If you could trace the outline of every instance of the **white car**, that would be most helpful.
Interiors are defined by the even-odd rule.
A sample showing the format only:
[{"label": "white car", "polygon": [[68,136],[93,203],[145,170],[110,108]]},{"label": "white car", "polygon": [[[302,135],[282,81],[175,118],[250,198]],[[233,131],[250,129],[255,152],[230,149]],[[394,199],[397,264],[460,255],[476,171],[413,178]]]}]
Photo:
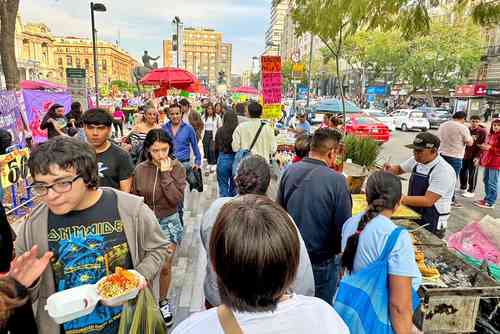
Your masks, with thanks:
[{"label": "white car", "polygon": [[362,112],[366,115],[376,119],[388,127],[389,131],[395,131],[396,127],[395,123],[394,118],[388,115],[381,110],[375,109],[363,109]]},{"label": "white car", "polygon": [[397,112],[393,116],[395,123],[396,128],[403,130],[401,131],[417,130],[426,131],[430,129],[430,124],[428,120],[425,116],[423,112],[418,111],[410,109],[400,109],[395,111]]}]

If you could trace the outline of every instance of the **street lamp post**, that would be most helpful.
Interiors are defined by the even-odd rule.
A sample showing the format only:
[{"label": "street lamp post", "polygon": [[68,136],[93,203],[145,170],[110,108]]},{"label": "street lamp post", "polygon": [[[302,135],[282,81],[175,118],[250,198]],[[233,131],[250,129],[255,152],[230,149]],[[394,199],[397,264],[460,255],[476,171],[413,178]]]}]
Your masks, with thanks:
[{"label": "street lamp post", "polygon": [[179,68],[180,62],[179,56],[180,48],[180,42],[179,29],[179,25],[181,22],[180,18],[177,16],[175,16],[174,20],[171,22],[176,25],[177,46],[176,55],[176,62],[177,68]]},{"label": "street lamp post", "polygon": [[96,31],[95,26],[94,11],[102,12],[106,12],[106,8],[103,4],[99,3],[95,3],[91,2],[90,4],[91,14],[92,37],[93,52],[94,66],[95,90],[96,102],[96,106],[99,107],[99,101],[98,78],[98,65],[97,61],[96,38]]}]

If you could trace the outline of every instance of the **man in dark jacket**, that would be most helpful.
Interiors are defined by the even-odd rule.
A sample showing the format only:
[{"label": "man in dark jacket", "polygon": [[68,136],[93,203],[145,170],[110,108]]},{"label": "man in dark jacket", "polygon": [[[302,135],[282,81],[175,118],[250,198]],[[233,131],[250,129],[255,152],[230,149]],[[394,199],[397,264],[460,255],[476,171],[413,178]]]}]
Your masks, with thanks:
[{"label": "man in dark jacket", "polygon": [[293,218],[305,242],[312,265],[315,283],[315,295],[331,305],[335,293],[337,280],[338,260],[337,256],[341,250],[341,233],[343,224],[352,215],[352,202],[345,177],[331,169],[334,165],[336,158],[336,150],[342,136],[338,131],[330,129],[319,129],[313,135],[309,157],[291,166],[286,171],[281,179],[277,201]]}]

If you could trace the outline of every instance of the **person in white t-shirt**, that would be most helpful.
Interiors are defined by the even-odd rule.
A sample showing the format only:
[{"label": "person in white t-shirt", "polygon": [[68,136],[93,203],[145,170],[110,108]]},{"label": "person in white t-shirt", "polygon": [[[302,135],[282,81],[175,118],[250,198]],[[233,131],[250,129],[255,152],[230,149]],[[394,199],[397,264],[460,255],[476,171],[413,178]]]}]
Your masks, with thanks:
[{"label": "person in white t-shirt", "polygon": [[214,172],[216,167],[217,161],[217,153],[215,150],[215,135],[217,131],[222,125],[222,121],[219,115],[216,114],[214,107],[212,103],[208,103],[206,108],[202,117],[204,124],[204,130],[203,143],[204,155],[207,160],[210,172]]},{"label": "person in white t-shirt", "polygon": [[408,195],[402,198],[401,203],[410,207],[422,215],[422,217],[418,224],[425,225],[427,229],[442,238],[444,237],[451,208],[452,200],[457,179],[454,169],[442,156],[438,155],[438,150],[440,146],[440,139],[436,136],[427,132],[423,132],[418,134],[415,138],[413,144],[406,146],[413,150],[413,157],[399,165],[386,165],[385,170],[397,175],[407,173],[411,173],[408,191]]},{"label": "person in white t-shirt", "polygon": [[330,305],[318,298],[296,295],[290,292],[290,288],[295,278],[299,264],[300,246],[297,229],[287,213],[277,204],[265,196],[253,195],[246,195],[234,199],[222,207],[212,231],[208,252],[212,264],[217,275],[219,290],[222,306],[194,314],[175,328],[172,334],[221,334],[228,333],[228,326],[236,327],[240,333],[251,334],[281,333],[285,334],[348,334],[349,330],[345,323]]}]

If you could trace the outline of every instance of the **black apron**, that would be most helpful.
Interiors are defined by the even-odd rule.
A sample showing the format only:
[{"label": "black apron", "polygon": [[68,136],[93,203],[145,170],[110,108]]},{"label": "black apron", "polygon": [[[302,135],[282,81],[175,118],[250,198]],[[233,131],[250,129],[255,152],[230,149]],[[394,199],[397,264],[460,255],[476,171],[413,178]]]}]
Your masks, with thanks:
[{"label": "black apron", "polygon": [[[424,196],[427,191],[429,187],[429,182],[430,176],[437,164],[432,167],[427,175],[422,174],[417,172],[417,165],[413,168],[409,183],[408,196]],[[432,207],[425,208],[417,207],[409,207],[421,215],[423,217],[417,222],[421,225],[430,224],[425,228],[433,233],[437,232],[439,219],[442,216],[448,216],[450,213],[445,213],[443,214],[439,213],[434,204]]]}]

